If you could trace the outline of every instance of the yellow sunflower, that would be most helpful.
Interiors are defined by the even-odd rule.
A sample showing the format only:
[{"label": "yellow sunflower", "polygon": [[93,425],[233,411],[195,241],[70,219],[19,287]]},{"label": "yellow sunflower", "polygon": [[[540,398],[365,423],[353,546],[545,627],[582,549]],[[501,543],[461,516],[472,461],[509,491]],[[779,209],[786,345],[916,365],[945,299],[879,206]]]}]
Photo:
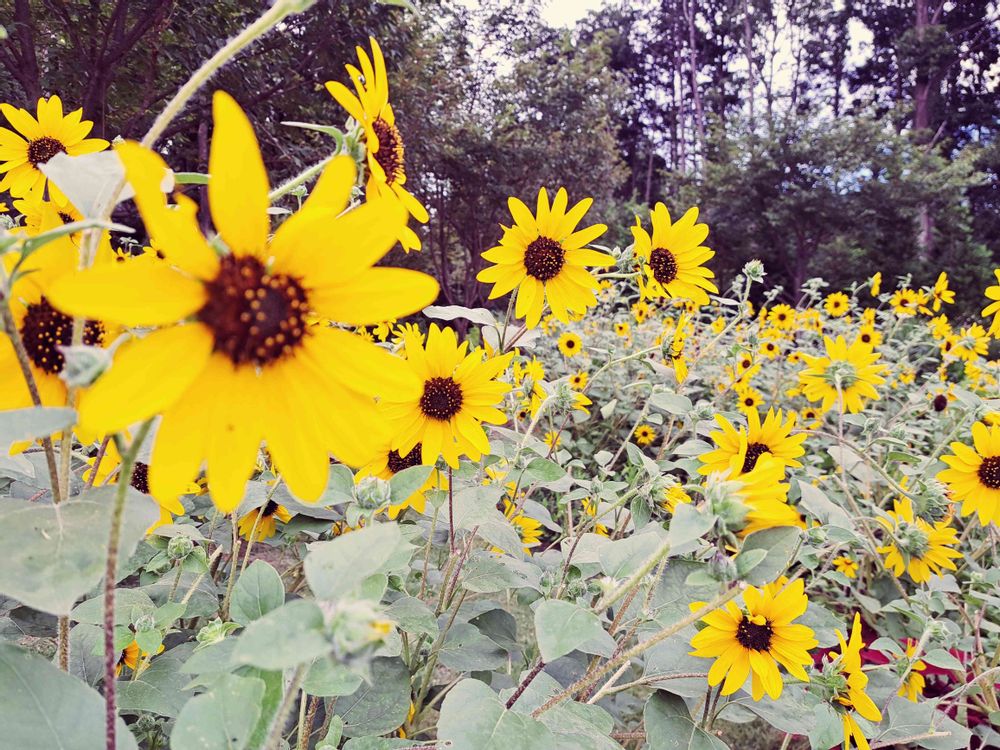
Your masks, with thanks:
[{"label": "yellow sunflower", "polygon": [[[357,472],[356,481],[368,476],[374,476],[388,481],[396,474],[406,469],[422,464],[422,446],[419,442],[407,453],[402,455],[396,450],[389,448],[391,441],[382,446],[373,460]],[[437,470],[433,469],[424,483],[402,502],[389,505],[387,512],[389,519],[395,519],[407,508],[412,508],[418,513],[423,514],[426,507],[426,492],[433,490],[448,489],[448,478]]]},{"label": "yellow sunflower", "polygon": [[597,303],[595,292],[600,286],[585,266],[610,266],[614,264],[613,256],[585,247],[603,234],[607,228],[602,223],[577,230],[577,226],[594,201],[586,198],[568,209],[568,196],[565,188],[560,188],[550,206],[546,189],[539,190],[535,215],[518,198],[510,197],[507,202],[515,223],[510,227],[504,227],[500,244],[484,252],[481,257],[495,264],[480,271],[476,278],[481,282],[494,284],[488,299],[495,299],[517,289],[515,316],[524,319],[528,328],[538,327],[546,301],[557,320],[569,322],[571,313],[582,313]]},{"label": "yellow sunflower", "polygon": [[563,355],[568,358],[577,355],[582,349],[582,341],[579,335],[571,332],[566,332],[559,337],[558,344],[558,348]]},{"label": "yellow sunflower", "polygon": [[431,324],[425,348],[417,338],[407,338],[405,346],[406,364],[421,386],[416,393],[404,397],[400,394],[385,394],[382,399],[384,414],[394,425],[393,447],[402,455],[407,455],[420,443],[423,464],[434,464],[441,455],[450,466],[457,468],[459,455],[466,455],[475,460],[490,452],[490,443],[481,423],[504,424],[508,417],[497,407],[512,385],[496,380],[507,368],[513,357],[513,353],[487,359],[481,347],[468,352],[469,342],[459,344],[454,330]]},{"label": "yellow sunflower", "polygon": [[[780,697],[784,687],[779,664],[800,681],[810,682],[805,667],[813,662],[808,650],[819,645],[811,628],[794,622],[806,612],[808,601],[801,578],[791,582],[783,576],[776,581],[761,588],[749,586],[743,592],[743,608],[731,600],[723,608],[706,614],[700,621],[706,625],[691,640],[692,656],[715,659],[709,670],[708,685],[714,687],[722,682],[721,695],[731,695],[744,686],[747,676],[751,677],[752,700],[759,701],[765,693],[774,701]],[[695,602],[689,606],[694,613],[705,606],[705,602]]]},{"label": "yellow sunflower", "polygon": [[649,425],[645,424],[641,424],[635,430],[633,436],[638,445],[644,447],[653,443],[657,436],[655,429]]},{"label": "yellow sunflower", "polygon": [[709,232],[708,224],[698,223],[698,208],[690,208],[677,222],[672,222],[668,210],[662,202],[658,202],[649,214],[653,232],[647,232],[642,226],[641,219],[636,216],[636,224],[632,228],[635,255],[642,261],[642,268],[645,278],[640,277],[640,287],[643,298],[657,298],[661,297],[687,299],[698,305],[708,305],[709,299],[706,292],[717,293],[718,289],[710,279],[714,278],[713,272],[702,265],[714,256],[715,252],[702,245]]},{"label": "yellow sunflower", "polygon": [[865,691],[869,678],[862,669],[860,653],[865,645],[861,638],[860,613],[855,613],[850,640],[846,643],[843,635],[838,628],[836,632],[840,645],[840,653],[832,652],[829,656],[833,662],[833,667],[842,677],[842,687],[835,697],[835,707],[840,709],[844,732],[844,750],[850,750],[852,739],[860,750],[870,750],[870,746],[854,716],[854,712],[870,721],[881,722],[882,716],[880,711]]},{"label": "yellow sunflower", "polygon": [[767,314],[767,320],[773,326],[781,330],[791,330],[795,328],[797,315],[795,310],[787,304],[777,304]]},{"label": "yellow sunflower", "polygon": [[581,371],[582,372],[573,373],[569,378],[569,385],[573,390],[582,391],[587,385],[589,377],[588,372]]},{"label": "yellow sunflower", "polygon": [[994,272],[998,284],[987,287],[985,291],[985,296],[991,301],[989,305],[982,310],[981,317],[988,317],[992,315],[993,319],[990,324],[989,331],[990,335],[996,336],[1000,331],[1000,269],[995,269]]},{"label": "yellow sunflower", "polygon": [[[916,703],[923,693],[926,683],[925,677],[922,673],[926,670],[927,666],[924,661],[917,659],[912,665],[909,672],[906,677],[897,694],[912,702]],[[905,652],[908,659],[912,659],[916,654],[916,642],[912,639],[907,639]]]},{"label": "yellow sunflower", "polygon": [[345,213],[356,174],[351,157],[338,157],[327,166],[302,208],[270,235],[268,180],[251,124],[231,96],[218,91],[214,98],[215,130],[210,151],[208,194],[214,224],[229,251],[220,255],[199,231],[194,202],[179,194],[175,209],[168,206],[160,185],[166,166],[159,156],[131,142],[116,147],[147,229],[166,256],[163,264],[112,264],[59,279],[52,291],[53,302],[69,312],[157,329],[119,348],[112,367],[82,396],[79,420],[105,433],[123,430],[131,424],[162,413],[152,452],[149,484],[155,497],[175,497],[206,464],[213,500],[224,513],[234,510],[240,503],[263,439],[290,491],[306,501],[316,500],[326,486],[331,453],[347,464],[364,465],[387,436],[373,396],[418,397],[420,385],[400,359],[346,331],[326,325],[306,325],[311,314],[356,327],[406,315],[427,305],[437,295],[437,283],[426,275],[404,269],[372,267],[394,244],[406,214],[396,201],[377,199]]},{"label": "yellow sunflower", "polygon": [[741,452],[745,443],[744,462],[740,473],[750,472],[761,455],[769,454],[785,466],[800,467],[801,463],[796,459],[804,454],[803,444],[806,434],[791,434],[797,424],[794,413],[785,421],[781,410],[769,409],[762,423],[758,409],[752,408],[747,411],[747,428],[741,426],[738,431],[729,420],[720,414],[715,418],[722,430],[710,432],[710,436],[717,447],[699,457],[703,465],[699,471],[704,475],[727,470],[733,456]]},{"label": "yellow sunflower", "polygon": [[[383,54],[374,38],[369,38],[372,52],[371,58],[360,46],[356,48],[361,70],[351,65],[346,67],[356,91],[356,95],[340,82],[326,82],[327,91],[364,128],[368,170],[365,192],[369,201],[377,197],[393,197],[406,208],[407,213],[421,223],[428,222],[427,209],[404,187],[406,180],[403,137],[396,126],[392,107],[389,103],[388,82]],[[421,249],[419,237],[404,223],[397,235],[404,250]]]},{"label": "yellow sunflower", "polygon": [[82,108],[64,116],[62,103],[58,95],[47,98],[39,98],[37,105],[37,118],[27,111],[5,103],[0,104],[0,111],[14,129],[0,128],[0,192],[8,191],[16,198],[31,196],[35,199],[43,199],[46,185],[49,189],[49,198],[62,206],[67,202],[65,195],[37,168],[59,153],[77,156],[105,150],[109,144],[106,140],[87,137],[93,127],[93,121],[82,120]]},{"label": "yellow sunflower", "polygon": [[907,572],[915,583],[924,583],[934,575],[940,575],[942,569],[955,570],[956,566],[951,559],[963,557],[961,553],[951,547],[958,544],[957,532],[945,521],[938,521],[933,526],[920,517],[915,518],[910,497],[904,497],[894,500],[894,509],[887,512],[889,519],[881,517],[877,520],[891,534],[888,543],[876,550],[885,556],[885,565],[898,578]]},{"label": "yellow sunflower", "polygon": [[942,304],[953,304],[955,300],[955,291],[948,289],[948,278],[946,272],[941,272],[938,277],[931,291],[932,310],[936,312],[940,310]]},{"label": "yellow sunflower", "polygon": [[741,451],[731,458],[728,473],[728,479],[734,497],[748,509],[738,535],[744,537],[756,531],[772,527],[793,526],[805,529],[805,524],[799,512],[787,502],[788,484],[783,481],[785,477],[785,467],[782,462],[769,454],[759,456],[752,470],[744,473],[741,469],[747,462],[747,442],[743,437]]},{"label": "yellow sunflower", "polygon": [[930,314],[930,310],[927,306],[929,299],[928,294],[922,290],[915,290],[911,288],[903,288],[894,292],[890,300],[890,302],[897,316],[903,317],[916,315],[918,312],[926,314]]},{"label": "yellow sunflower", "polygon": [[[115,666],[115,671],[116,675],[120,675],[126,665],[130,669],[135,671],[138,666],[141,659],[149,655],[147,651],[141,650],[137,642],[133,639],[121,652]],[[162,643],[156,653],[163,652],[165,647]]]},{"label": "yellow sunflower", "polygon": [[833,558],[831,562],[835,570],[841,573],[850,579],[856,578],[859,568],[859,564],[856,560],[849,556],[844,555]]},{"label": "yellow sunflower", "polygon": [[759,391],[748,385],[738,383],[733,387],[737,397],[736,405],[739,410],[746,414],[756,410],[762,404],[763,400],[762,396]]},{"label": "yellow sunflower", "polygon": [[884,365],[876,364],[880,356],[873,348],[856,339],[849,346],[843,336],[838,336],[835,340],[824,336],[826,356],[802,355],[808,366],[798,374],[804,397],[814,402],[821,401],[823,411],[830,410],[842,396],[845,409],[852,414],[862,410],[866,399],[880,399],[875,387],[885,382],[881,374],[885,369]]},{"label": "yellow sunflower", "polygon": [[850,300],[848,296],[842,292],[836,292],[827,296],[824,302],[824,307],[827,313],[832,317],[840,317],[846,314],[850,307]]},{"label": "yellow sunflower", "polygon": [[269,499],[262,507],[253,509],[239,519],[238,530],[241,537],[249,541],[258,541],[272,537],[276,534],[277,520],[286,523],[291,519],[291,515],[285,507]]},{"label": "yellow sunflower", "polygon": [[[524,513],[523,510],[517,510],[517,506],[508,499],[504,497],[504,516],[512,523],[520,538],[524,554],[531,555],[533,549],[541,544],[542,526],[540,522]],[[494,547],[492,552],[504,553],[504,550]]]},{"label": "yellow sunflower", "polygon": [[877,272],[870,278],[871,290],[871,297],[877,297],[881,291],[882,277],[882,272]]},{"label": "yellow sunflower", "polygon": [[971,428],[974,449],[960,442],[951,442],[952,455],[945,455],[940,459],[950,467],[937,474],[937,479],[948,485],[955,500],[962,503],[960,512],[963,517],[975,512],[982,527],[991,523],[1000,524],[1000,426],[996,425],[989,427],[977,421]]},{"label": "yellow sunflower", "polygon": [[660,504],[662,508],[671,514],[675,512],[677,506],[681,504],[691,504],[693,500],[681,484],[674,484],[663,490],[663,498]]}]

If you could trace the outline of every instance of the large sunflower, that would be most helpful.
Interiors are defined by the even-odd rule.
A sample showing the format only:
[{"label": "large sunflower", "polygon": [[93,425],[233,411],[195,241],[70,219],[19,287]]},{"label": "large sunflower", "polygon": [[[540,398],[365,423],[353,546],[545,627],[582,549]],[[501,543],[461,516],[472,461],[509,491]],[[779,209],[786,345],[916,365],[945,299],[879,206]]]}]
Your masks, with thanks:
[{"label": "large sunflower", "polygon": [[[396,474],[408,468],[422,465],[422,446],[419,442],[407,453],[401,454],[396,449],[390,449],[391,441],[381,446],[373,460],[359,470],[356,475],[356,482],[370,475],[387,481]],[[447,490],[449,479],[436,469],[432,469],[424,483],[400,503],[392,504],[386,509],[389,519],[395,519],[407,508],[412,508],[418,513],[423,514],[426,507],[426,492],[433,490]]]},{"label": "large sunflower", "polygon": [[[710,687],[722,683],[721,695],[730,695],[742,687],[750,675],[753,700],[759,701],[765,693],[772,699],[779,699],[784,684],[778,666],[782,665],[791,675],[806,683],[810,679],[804,668],[813,661],[808,650],[818,645],[811,628],[793,621],[805,613],[809,601],[804,592],[804,582],[801,578],[791,582],[784,576],[775,581],[761,588],[749,586],[743,592],[743,609],[730,600],[724,608],[706,614],[701,620],[706,626],[691,639],[692,656],[715,659],[707,674]],[[704,601],[691,604],[691,610],[696,612],[704,606]]]},{"label": "large sunflower", "polygon": [[8,191],[15,197],[31,196],[41,199],[48,184],[50,198],[60,205],[67,203],[66,196],[37,168],[59,153],[66,153],[72,157],[104,150],[110,144],[105,139],[87,138],[94,122],[82,119],[82,109],[78,109],[64,116],[62,102],[57,95],[47,99],[39,98],[37,105],[37,118],[27,111],[5,103],[0,104],[0,110],[14,130],[0,127],[0,192]]},{"label": "large sunflower", "polygon": [[581,314],[596,304],[595,290],[600,286],[585,266],[610,266],[614,264],[613,256],[585,247],[607,231],[604,224],[593,225],[577,230],[577,226],[592,204],[592,198],[586,198],[567,210],[568,196],[565,188],[560,188],[550,206],[546,189],[539,190],[535,215],[518,198],[510,197],[507,202],[515,224],[505,228],[499,245],[484,252],[481,257],[495,264],[479,272],[477,280],[494,284],[488,298],[495,299],[517,289],[515,316],[525,318],[528,328],[534,328],[539,324],[546,301],[557,319],[569,323],[571,313]]},{"label": "large sunflower", "polygon": [[730,459],[729,472],[729,481],[734,488],[732,495],[748,509],[741,528],[738,533],[741,537],[762,529],[785,526],[806,527],[799,512],[787,502],[788,484],[784,482],[785,466],[782,462],[769,454],[760,455],[751,471],[744,473],[741,468],[747,463],[748,447],[744,436],[739,452]]},{"label": "large sunflower", "polygon": [[420,443],[423,464],[433,464],[442,455],[450,466],[457,468],[459,456],[464,454],[475,460],[490,452],[489,441],[481,423],[504,424],[507,416],[497,407],[512,386],[496,379],[509,365],[514,353],[488,358],[480,347],[468,352],[468,342],[459,343],[454,330],[431,324],[425,347],[417,337],[407,337],[405,345],[406,363],[422,386],[414,393],[387,393],[382,398],[384,413],[394,423],[394,449],[401,455],[408,455]]},{"label": "large sunflower", "polygon": [[956,570],[956,566],[952,559],[962,557],[962,553],[952,548],[958,541],[957,532],[945,520],[936,522],[933,526],[921,518],[914,516],[911,499],[905,496],[895,500],[893,510],[887,512],[889,518],[879,517],[878,521],[891,534],[888,543],[876,550],[885,556],[885,565],[898,578],[907,572],[915,583],[924,583],[934,575],[940,575],[942,569]]},{"label": "large sunflower", "polygon": [[[395,117],[389,101],[388,82],[383,54],[374,38],[369,38],[372,52],[371,59],[361,46],[356,48],[361,70],[351,65],[346,67],[356,91],[356,95],[340,82],[331,81],[326,83],[327,90],[364,129],[368,169],[366,188],[368,200],[383,196],[395,197],[418,222],[426,223],[429,217],[426,209],[404,186],[406,180],[403,138],[395,123]],[[398,238],[405,251],[421,248],[419,237],[404,223],[398,234]]]},{"label": "large sunflower", "polygon": [[975,512],[982,527],[991,523],[1000,524],[1000,426],[996,425],[989,427],[977,421],[971,428],[974,449],[960,442],[951,442],[952,454],[940,457],[950,467],[937,474],[937,479],[947,484],[951,490],[955,500],[962,502],[960,514],[964,517]]},{"label": "large sunflower", "polygon": [[238,507],[264,439],[276,467],[294,494],[315,501],[326,486],[330,452],[343,462],[360,466],[371,458],[385,433],[372,396],[418,397],[420,385],[400,359],[347,331],[327,325],[306,325],[312,315],[357,327],[408,314],[428,304],[437,295],[437,282],[410,269],[371,268],[393,245],[406,214],[396,201],[377,199],[345,213],[357,171],[350,157],[338,157],[324,170],[307,202],[270,237],[268,180],[251,124],[231,96],[218,91],[214,99],[215,130],[210,151],[208,195],[214,224],[229,251],[221,254],[199,232],[194,202],[180,195],[171,209],[159,187],[166,166],[159,156],[131,142],[117,148],[147,229],[167,262],[112,264],[60,279],[51,292],[55,303],[74,314],[118,321],[126,325],[157,327],[154,331],[121,347],[110,368],[80,400],[80,422],[106,432],[120,431],[132,423],[163,414],[152,451],[149,486],[156,497],[177,496],[205,463],[214,502],[226,513]]},{"label": "large sunflower", "polygon": [[738,430],[721,414],[715,416],[721,430],[709,433],[717,448],[702,455],[700,459],[703,464],[699,473],[706,474],[727,470],[733,456],[739,454],[745,443],[745,462],[741,469],[742,474],[751,471],[762,454],[769,454],[788,467],[798,467],[802,464],[796,459],[805,453],[802,444],[806,437],[804,433],[791,435],[796,423],[796,414],[791,414],[785,422],[781,410],[769,409],[762,423],[758,409],[747,409],[747,428],[741,426]]},{"label": "large sunflower", "polygon": [[691,208],[677,221],[672,223],[668,210],[662,202],[658,202],[650,213],[652,232],[646,232],[638,216],[632,229],[635,253],[642,261],[645,280],[639,279],[643,298],[655,298],[662,297],[688,299],[699,305],[709,304],[708,292],[717,293],[718,289],[710,279],[714,278],[713,272],[702,265],[716,254],[702,244],[710,231],[705,223],[697,223],[698,211],[696,207]]},{"label": "large sunflower", "polygon": [[802,355],[808,366],[798,374],[804,396],[811,401],[821,401],[824,412],[836,405],[842,395],[844,407],[849,413],[857,413],[863,409],[866,397],[877,401],[879,395],[875,387],[883,383],[885,379],[880,375],[885,369],[884,365],[876,364],[880,356],[872,347],[857,339],[848,345],[843,335],[834,339],[824,336],[826,356]]}]

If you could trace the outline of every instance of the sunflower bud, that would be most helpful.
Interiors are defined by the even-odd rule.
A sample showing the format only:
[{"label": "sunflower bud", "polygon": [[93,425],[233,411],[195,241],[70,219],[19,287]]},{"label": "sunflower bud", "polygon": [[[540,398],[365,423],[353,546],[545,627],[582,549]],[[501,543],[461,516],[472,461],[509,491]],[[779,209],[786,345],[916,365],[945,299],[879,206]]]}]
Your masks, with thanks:
[{"label": "sunflower bud", "polygon": [[170,539],[167,546],[167,554],[170,559],[175,562],[182,561],[194,551],[195,546],[193,540],[184,536],[178,536]]},{"label": "sunflower bud", "polygon": [[916,515],[932,523],[940,521],[946,517],[949,511],[951,502],[946,486],[937,480],[933,479],[926,482],[922,491],[915,497],[914,510]]},{"label": "sunflower bud", "polygon": [[751,283],[758,283],[762,282],[766,274],[763,262],[758,259],[754,259],[747,262],[742,269],[743,273]]},{"label": "sunflower bud", "polygon": [[361,508],[368,510],[377,510],[389,505],[391,500],[391,490],[390,483],[377,477],[365,477],[355,486],[355,495]]},{"label": "sunflower bud", "polygon": [[905,524],[897,533],[897,540],[900,551],[911,557],[922,558],[926,555],[930,548],[930,540],[926,532],[914,524]]},{"label": "sunflower bud", "polygon": [[111,351],[98,346],[79,345],[81,346],[58,346],[65,359],[65,364],[58,376],[70,387],[86,387],[92,384],[111,364]]},{"label": "sunflower bud", "polygon": [[225,639],[228,635],[240,627],[237,623],[229,622],[223,622],[220,618],[215,618],[209,623],[201,628],[195,637],[199,644],[195,650],[198,650],[220,642]]}]

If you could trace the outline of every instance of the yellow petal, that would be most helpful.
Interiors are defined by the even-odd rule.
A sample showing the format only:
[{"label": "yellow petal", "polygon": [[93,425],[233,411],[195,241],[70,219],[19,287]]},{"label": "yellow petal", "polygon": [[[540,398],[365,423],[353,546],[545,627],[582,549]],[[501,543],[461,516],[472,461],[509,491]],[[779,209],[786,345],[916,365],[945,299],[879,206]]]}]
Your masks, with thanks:
[{"label": "yellow petal", "polygon": [[415,312],[430,304],[437,296],[439,289],[437,281],[428,275],[407,269],[376,267],[367,270],[342,287],[319,290],[310,294],[310,301],[317,312],[336,321],[353,325],[368,325],[405,316]]}]

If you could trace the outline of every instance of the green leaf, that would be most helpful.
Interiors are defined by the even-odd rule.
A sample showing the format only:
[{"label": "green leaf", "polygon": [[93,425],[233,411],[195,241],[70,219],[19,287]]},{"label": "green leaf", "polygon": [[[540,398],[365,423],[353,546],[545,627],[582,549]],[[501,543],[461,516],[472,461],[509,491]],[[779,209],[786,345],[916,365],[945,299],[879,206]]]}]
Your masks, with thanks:
[{"label": "green leaf", "polygon": [[914,703],[895,695],[889,703],[887,711],[888,725],[872,742],[891,744],[905,738],[929,732],[933,723],[937,731],[950,732],[949,736],[918,741],[919,746],[936,750],[960,750],[968,747],[971,735],[968,729],[956,723],[936,710],[937,702],[932,700],[918,703]]},{"label": "green leaf", "polygon": [[817,518],[823,523],[847,529],[853,529],[853,524],[848,514],[838,505],[830,500],[823,491],[807,482],[798,482],[801,495],[799,505]]},{"label": "green leaf", "polygon": [[70,632],[70,658],[69,671],[73,676],[94,687],[103,677],[103,629],[91,624],[81,624],[72,628]]},{"label": "green leaf", "polygon": [[203,173],[193,172],[174,172],[174,179],[177,184],[207,185],[208,183],[209,175]]},{"label": "green leaf", "polygon": [[[77,599],[93,589],[103,577],[114,487],[104,487],[69,500],[59,505],[32,503],[7,498],[0,506],[0,549],[4,550],[4,561],[0,568],[0,593],[10,596],[35,609],[57,615],[68,615]],[[130,488],[127,494],[118,555],[119,562],[124,566],[148,528],[159,516],[156,504],[149,498]]]},{"label": "green leaf", "polygon": [[507,663],[508,655],[498,644],[480,632],[478,628],[468,623],[456,623],[448,632],[439,654],[439,660],[442,665],[457,672],[489,671],[500,668]]},{"label": "green leaf", "polygon": [[[127,625],[133,623],[142,615],[152,614],[156,609],[156,605],[144,591],[138,589],[118,588],[115,593],[114,621],[115,625]],[[103,625],[103,596],[96,596],[81,603],[71,611],[70,618],[74,621],[96,625]]]},{"label": "green leaf", "polygon": [[552,748],[556,743],[552,733],[544,724],[520,713],[506,710],[503,702],[488,686],[477,680],[465,679],[450,691],[443,701],[438,726],[438,740],[451,742],[451,750],[522,750]]},{"label": "green leaf", "polygon": [[737,555],[735,562],[737,575],[741,578],[746,578],[747,574],[761,563],[767,556],[767,551],[763,549],[751,549]]},{"label": "green leaf", "polygon": [[651,527],[648,531],[604,544],[597,550],[602,569],[605,574],[614,578],[626,578],[634,573],[667,542],[661,529]]},{"label": "green leaf", "polygon": [[501,561],[491,555],[482,554],[471,558],[463,568],[459,584],[470,591],[477,593],[493,593],[522,585],[522,581],[517,574]]},{"label": "green leaf", "polygon": [[120,681],[118,685],[118,705],[121,712],[141,712],[146,711],[172,718],[177,717],[191,693],[185,690],[188,680],[187,676],[178,671],[192,648],[185,645],[154,657],[149,667],[133,680]]},{"label": "green leaf", "polygon": [[537,642],[543,659],[550,663],[556,659],[578,649],[587,653],[610,656],[615,648],[615,641],[604,629],[596,615],[570,602],[555,600],[546,600],[535,609],[534,620]]},{"label": "green leaf", "polygon": [[46,437],[72,426],[75,421],[76,415],[74,408],[30,407],[0,412],[0,451],[6,455],[12,443]]},{"label": "green leaf", "polygon": [[190,699],[181,710],[170,738],[170,750],[245,750],[261,712],[261,704],[265,690],[265,684],[261,679],[226,675],[207,692]]},{"label": "green leaf", "polygon": [[956,657],[949,652],[940,648],[936,648],[922,655],[920,658],[933,666],[938,667],[943,669],[956,670],[964,674],[966,668]]},{"label": "green leaf", "polygon": [[234,664],[254,666],[270,670],[279,670],[312,660],[329,652],[331,646],[324,633],[324,620],[322,612],[314,601],[300,599],[292,601],[252,622],[238,638],[232,658]]},{"label": "green leaf", "polygon": [[414,597],[404,596],[392,603],[386,610],[387,616],[398,624],[401,629],[407,632],[416,634],[436,636],[439,630],[434,614],[423,601]]},{"label": "green leaf", "polygon": [[410,705],[410,672],[400,659],[381,657],[373,660],[371,666],[371,682],[363,684],[353,695],[338,699],[337,710],[344,721],[344,735],[350,737],[385,734],[399,727],[406,720]]},{"label": "green leaf", "polygon": [[525,470],[525,477],[535,482],[544,483],[554,482],[563,478],[566,474],[565,470],[557,463],[548,459],[541,457],[533,459],[527,466]]},{"label": "green leaf", "polygon": [[659,392],[653,394],[650,398],[650,404],[654,407],[677,416],[685,416],[693,409],[693,405],[690,399],[684,396],[671,392]]},{"label": "green leaf", "polygon": [[329,697],[350,695],[356,692],[363,681],[362,677],[351,670],[346,666],[335,661],[329,657],[320,657],[310,667],[303,682],[303,690],[308,694],[323,697]]},{"label": "green leaf", "polygon": [[356,589],[368,577],[379,572],[386,572],[400,565],[408,563],[413,547],[403,539],[398,525],[393,522],[369,526],[331,540],[311,544],[304,562],[305,575],[310,587],[318,599],[337,600]]},{"label": "green leaf", "polygon": [[696,548],[696,541],[709,531],[715,525],[716,516],[707,513],[699,512],[692,504],[679,504],[675,510],[670,522],[667,539],[671,549],[671,555],[675,556],[692,551]]},{"label": "green leaf", "polygon": [[391,503],[395,505],[405,501],[424,485],[433,470],[433,466],[424,466],[420,465],[407,468],[397,473],[389,480]]},{"label": "green leaf", "polygon": [[643,712],[643,716],[649,750],[725,750],[729,747],[719,739],[699,728],[691,718],[687,707],[681,697],[658,690],[647,702]]},{"label": "green leaf", "polygon": [[284,603],[285,596],[284,587],[280,576],[272,566],[263,560],[255,560],[240,576],[233,589],[231,600],[230,616],[231,620],[245,626],[278,608]]},{"label": "green leaf", "polygon": [[750,568],[744,578],[750,584],[758,586],[773,582],[789,567],[798,548],[802,533],[797,527],[776,527],[761,530],[750,534],[745,539],[740,552],[736,559],[737,569],[740,570],[740,559],[749,554],[757,554],[760,550],[766,553],[763,559]]},{"label": "green leaf", "polygon": [[[105,709],[103,697],[92,688],[38,656],[7,643],[0,643],[0,723],[3,746],[20,750],[103,750],[105,746]],[[134,738],[124,723],[118,718],[116,750],[136,750],[137,746]]]}]

